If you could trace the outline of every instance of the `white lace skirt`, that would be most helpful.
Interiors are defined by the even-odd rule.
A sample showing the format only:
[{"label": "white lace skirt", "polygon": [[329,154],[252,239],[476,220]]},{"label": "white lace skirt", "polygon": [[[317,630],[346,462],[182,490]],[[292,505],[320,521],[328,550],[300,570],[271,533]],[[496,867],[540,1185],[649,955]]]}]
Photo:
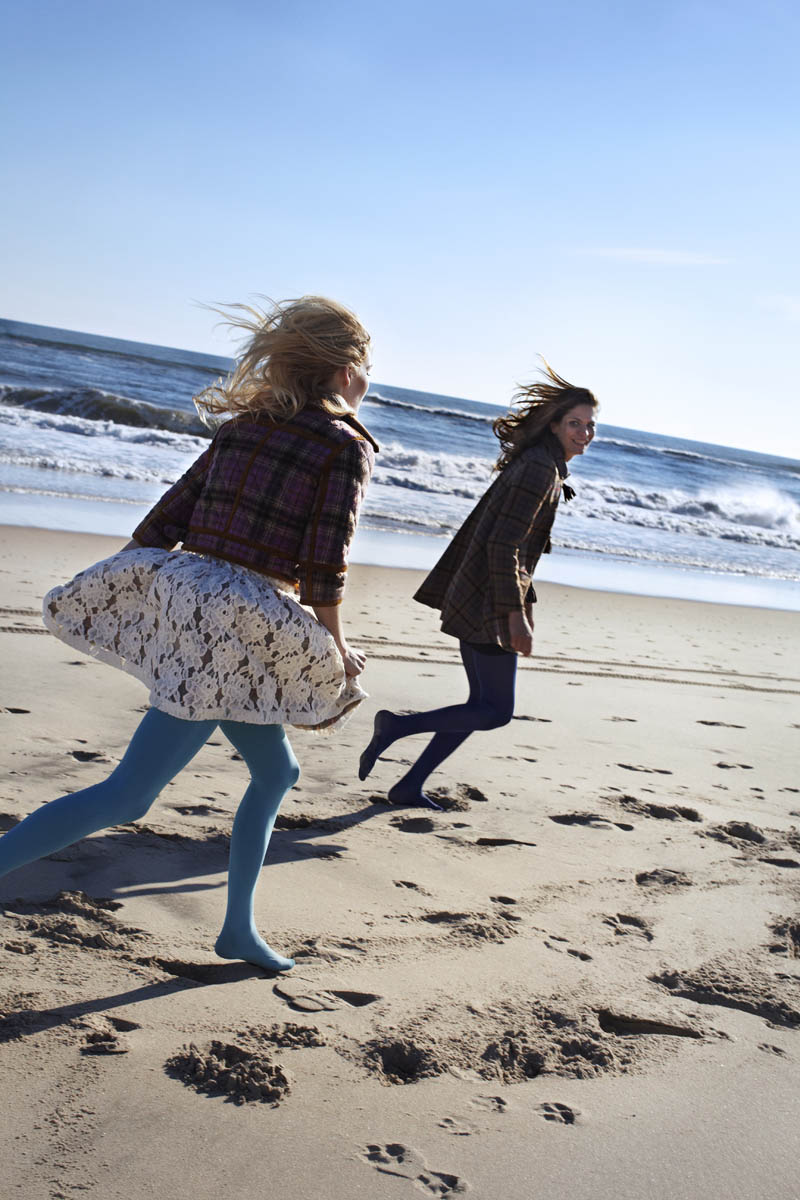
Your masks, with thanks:
[{"label": "white lace skirt", "polygon": [[141,680],[150,690],[150,704],[171,716],[191,720],[229,720],[255,724],[289,724],[317,731],[328,730],[367,696],[356,681],[345,674],[342,660],[330,633],[293,598],[284,582],[222,560],[188,552],[142,548],[125,551],[93,565],[66,584],[52,589],[42,602],[46,628],[70,646],[121,669]]}]

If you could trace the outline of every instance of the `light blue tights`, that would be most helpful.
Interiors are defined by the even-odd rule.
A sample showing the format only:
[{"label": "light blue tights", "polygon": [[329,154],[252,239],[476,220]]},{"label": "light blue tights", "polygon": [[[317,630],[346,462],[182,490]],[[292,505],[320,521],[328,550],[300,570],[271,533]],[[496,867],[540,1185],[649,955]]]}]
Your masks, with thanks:
[{"label": "light blue tights", "polygon": [[[0,875],[46,856],[100,829],[135,821],[145,815],[165,785],[189,763],[217,728],[216,721],[192,721],[175,718],[151,708],[139,725],[121,762],[105,781],[44,805],[0,838]],[[281,725],[255,725],[225,721],[218,726],[246,762],[252,778],[236,813],[231,839],[226,916],[214,950],[225,959],[242,959],[270,970],[287,971],[295,962],[275,952],[259,935],[254,924],[253,907],[254,895],[278,810],[284,795],[298,780],[300,769]]]}]

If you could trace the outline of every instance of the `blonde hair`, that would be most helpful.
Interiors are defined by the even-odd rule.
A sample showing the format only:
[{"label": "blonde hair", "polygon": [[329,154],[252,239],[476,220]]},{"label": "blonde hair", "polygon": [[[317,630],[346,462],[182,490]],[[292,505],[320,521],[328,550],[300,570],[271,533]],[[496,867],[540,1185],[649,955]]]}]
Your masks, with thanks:
[{"label": "blonde hair", "polygon": [[495,470],[500,471],[505,467],[525,449],[541,441],[549,430],[551,422],[558,421],[575,406],[585,404],[597,409],[598,403],[592,392],[585,388],[575,386],[558,375],[543,358],[544,367],[541,373],[546,376],[545,380],[519,386],[512,398],[512,404],[518,407],[505,415],[494,420],[492,427],[501,444],[501,453],[495,465]]},{"label": "blonde hair", "polygon": [[270,301],[265,311],[241,303],[215,308],[232,327],[244,330],[248,335],[232,372],[226,379],[220,379],[194,398],[200,413],[262,413],[277,421],[289,420],[308,404],[319,405],[335,416],[351,412],[345,400],[336,393],[330,381],[338,368],[362,364],[367,359],[370,337],[356,316],[347,308],[328,298],[310,295],[277,303]]}]

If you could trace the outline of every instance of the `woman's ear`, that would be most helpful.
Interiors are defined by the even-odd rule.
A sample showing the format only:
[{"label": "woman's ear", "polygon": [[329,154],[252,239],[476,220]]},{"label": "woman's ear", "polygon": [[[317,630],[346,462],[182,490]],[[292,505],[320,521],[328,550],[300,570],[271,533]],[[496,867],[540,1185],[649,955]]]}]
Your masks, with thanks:
[{"label": "woman's ear", "polygon": [[341,366],[335,371],[331,379],[331,384],[334,390],[340,395],[350,384],[352,373],[350,366]]}]

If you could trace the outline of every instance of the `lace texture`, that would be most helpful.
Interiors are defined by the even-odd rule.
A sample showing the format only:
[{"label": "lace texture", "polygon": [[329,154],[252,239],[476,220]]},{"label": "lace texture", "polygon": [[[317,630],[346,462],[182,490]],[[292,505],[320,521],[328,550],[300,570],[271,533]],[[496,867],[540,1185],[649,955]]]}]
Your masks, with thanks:
[{"label": "lace texture", "polygon": [[50,591],[43,601],[43,618],[48,630],[68,645],[135,676],[149,688],[151,705],[170,715],[187,720],[229,720],[257,724],[288,724],[320,732],[329,730],[367,696],[356,681],[345,675],[342,659],[329,632],[294,599],[283,582],[219,559],[182,551],[142,548],[121,552],[86,569],[69,582]]}]

